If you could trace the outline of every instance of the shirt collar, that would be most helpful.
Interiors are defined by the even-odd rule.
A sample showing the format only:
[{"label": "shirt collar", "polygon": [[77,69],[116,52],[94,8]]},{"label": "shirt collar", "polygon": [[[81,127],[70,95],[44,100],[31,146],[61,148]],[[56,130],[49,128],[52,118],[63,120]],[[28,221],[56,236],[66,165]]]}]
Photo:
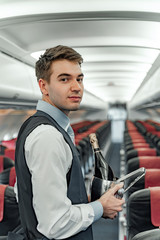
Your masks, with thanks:
[{"label": "shirt collar", "polygon": [[37,104],[37,108],[36,109],[44,112],[51,116],[65,131],[69,131],[68,130],[70,127],[70,121],[66,114],[65,115],[62,111],[50,104],[45,101],[41,100],[39,100]]}]

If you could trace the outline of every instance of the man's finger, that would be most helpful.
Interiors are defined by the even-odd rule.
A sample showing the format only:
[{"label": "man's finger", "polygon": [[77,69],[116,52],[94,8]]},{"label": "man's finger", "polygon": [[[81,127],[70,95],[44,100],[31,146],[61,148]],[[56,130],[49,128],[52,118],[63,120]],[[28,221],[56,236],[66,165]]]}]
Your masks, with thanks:
[{"label": "man's finger", "polygon": [[120,184],[116,184],[112,189],[114,195],[120,188],[123,188],[124,184],[125,183],[118,183]]}]

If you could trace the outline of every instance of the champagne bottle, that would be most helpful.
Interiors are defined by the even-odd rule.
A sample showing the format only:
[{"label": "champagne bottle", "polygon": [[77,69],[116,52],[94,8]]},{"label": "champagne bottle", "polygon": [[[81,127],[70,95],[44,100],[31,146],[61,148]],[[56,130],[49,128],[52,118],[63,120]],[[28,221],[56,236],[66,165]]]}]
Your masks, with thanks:
[{"label": "champagne bottle", "polygon": [[95,133],[89,134],[90,142],[94,151],[95,161],[95,169],[94,176],[98,178],[111,181],[115,180],[115,178],[113,172],[111,168],[108,164],[104,158],[102,153],[99,147],[98,141]]},{"label": "champagne bottle", "polygon": [[[116,183],[117,178],[115,177],[111,168],[104,158],[102,153],[99,147],[97,138],[95,133],[93,133],[89,135],[91,145],[92,145],[94,151],[95,161],[95,170],[94,177],[92,181],[91,190],[91,201],[95,201],[96,200],[106,191],[110,188],[114,186]],[[122,188],[123,189],[119,189],[115,195],[117,198],[121,198],[123,197],[124,189]]]}]

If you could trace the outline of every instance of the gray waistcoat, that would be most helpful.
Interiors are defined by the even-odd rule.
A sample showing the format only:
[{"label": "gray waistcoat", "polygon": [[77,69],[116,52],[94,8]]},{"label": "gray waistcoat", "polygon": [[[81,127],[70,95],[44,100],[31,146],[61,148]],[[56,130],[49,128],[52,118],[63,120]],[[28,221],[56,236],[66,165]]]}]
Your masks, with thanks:
[{"label": "gray waistcoat", "polygon": [[[47,114],[41,111],[37,111],[37,113],[25,121],[21,128],[19,132],[18,139],[17,138],[15,165],[16,169],[18,192],[19,204],[19,208],[21,219],[21,223],[24,230],[28,239],[40,239],[44,237],[42,234],[37,231],[37,220],[32,203],[32,196],[33,198],[31,179],[31,175],[27,166],[25,158],[24,149],[24,145],[26,138],[38,125],[43,124],[47,124],[52,125],[62,133],[66,142],[68,143],[71,149],[73,157],[72,165],[71,169],[67,175],[68,188],[67,197],[71,200],[72,204],[79,204],[88,202],[86,191],[82,174],[78,155],[77,151],[68,134],[58,124],[54,119]],[[92,228],[90,225],[86,230],[79,233],[66,239],[70,240],[93,240],[92,233]],[[44,183],[45,185],[45,178]]]}]

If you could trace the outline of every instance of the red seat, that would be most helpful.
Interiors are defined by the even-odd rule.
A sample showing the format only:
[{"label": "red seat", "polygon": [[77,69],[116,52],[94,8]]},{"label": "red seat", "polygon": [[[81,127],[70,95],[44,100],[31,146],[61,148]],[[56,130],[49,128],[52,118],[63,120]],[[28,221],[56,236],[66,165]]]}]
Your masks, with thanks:
[{"label": "red seat", "polygon": [[154,146],[148,143],[132,143],[128,145],[126,145],[125,150],[128,151],[133,149],[142,148],[151,148]]},{"label": "red seat", "polygon": [[75,134],[77,133],[79,129],[85,126],[87,126],[93,122],[91,121],[82,121],[77,123],[71,124],[71,125]]},{"label": "red seat", "polygon": [[3,155],[4,155],[4,151],[7,147],[2,145],[1,143],[0,145],[0,154]]},{"label": "red seat", "polygon": [[19,211],[18,206],[15,195],[13,187],[5,185],[1,184],[3,185],[0,185],[0,236],[5,236],[9,233],[8,232],[13,230],[19,225],[20,225]]},{"label": "red seat", "polygon": [[145,137],[139,134],[134,134],[129,137],[133,140],[136,139],[145,139]]},{"label": "red seat", "polygon": [[145,188],[152,187],[154,187],[159,186],[160,188],[160,169],[146,169],[145,180]]},{"label": "red seat", "polygon": [[158,228],[160,225],[160,209],[159,205],[160,201],[160,187],[150,187],[152,188],[148,188],[134,192],[129,198],[127,204],[127,214],[128,238],[126,239],[130,240],[137,234],[141,232]]},{"label": "red seat", "polygon": [[15,167],[11,167],[13,168],[10,168],[9,183],[9,186],[14,186],[16,181],[16,174]]},{"label": "red seat", "polygon": [[129,173],[139,168],[143,167],[147,169],[160,169],[160,156],[139,156],[141,157],[136,157],[128,160],[127,165],[127,173]]},{"label": "red seat", "polygon": [[144,148],[149,147],[151,146],[147,143],[133,143],[133,147],[134,149],[139,148]]},{"label": "red seat", "polygon": [[133,140],[128,140],[124,142],[125,146],[130,145],[128,144],[142,143],[147,143],[146,139],[131,139]]},{"label": "red seat", "polygon": [[157,154],[157,152],[155,148],[139,148],[134,151],[137,151],[139,157],[140,156],[156,156]]},{"label": "red seat", "polygon": [[144,121],[139,121],[141,120],[137,121],[140,123],[145,127],[146,131],[156,131],[156,127]]},{"label": "red seat", "polygon": [[[146,169],[146,173],[145,176],[144,176],[130,188],[128,192],[128,196],[129,196],[135,192],[142,189],[152,187],[160,187],[160,169]],[[131,178],[128,182],[129,185],[131,181],[132,183],[132,179]]]},{"label": "red seat", "polygon": [[137,149],[129,150],[126,154],[126,159],[128,160],[135,157],[146,156],[155,156],[159,155],[159,154],[155,148],[139,148]]},{"label": "red seat", "polygon": [[3,155],[0,155],[0,173],[4,170],[11,167],[15,165],[14,161],[11,159]]},{"label": "red seat", "polygon": [[131,120],[126,120],[126,127],[127,131],[137,131],[137,128]]},{"label": "red seat", "polygon": [[17,138],[13,138],[15,139],[7,140],[2,141],[3,146],[5,146],[10,149],[15,149],[16,145]]},{"label": "red seat", "polygon": [[150,197],[151,213],[151,221],[154,226],[159,227],[160,227],[160,204],[159,206],[160,202],[160,187],[152,187],[154,188],[150,188]]},{"label": "red seat", "polygon": [[5,149],[4,151],[4,155],[8,157],[13,160],[15,160],[15,149]]},{"label": "red seat", "polygon": [[5,184],[7,185],[14,186],[14,185],[16,181],[16,176],[15,167],[10,167],[12,168],[8,168],[1,172],[0,175],[0,184]]},{"label": "red seat", "polygon": [[144,167],[148,169],[154,169],[152,168],[159,169],[160,169],[160,157],[156,156],[150,156],[152,157],[147,156],[149,157],[140,157],[139,160],[139,167]]}]

